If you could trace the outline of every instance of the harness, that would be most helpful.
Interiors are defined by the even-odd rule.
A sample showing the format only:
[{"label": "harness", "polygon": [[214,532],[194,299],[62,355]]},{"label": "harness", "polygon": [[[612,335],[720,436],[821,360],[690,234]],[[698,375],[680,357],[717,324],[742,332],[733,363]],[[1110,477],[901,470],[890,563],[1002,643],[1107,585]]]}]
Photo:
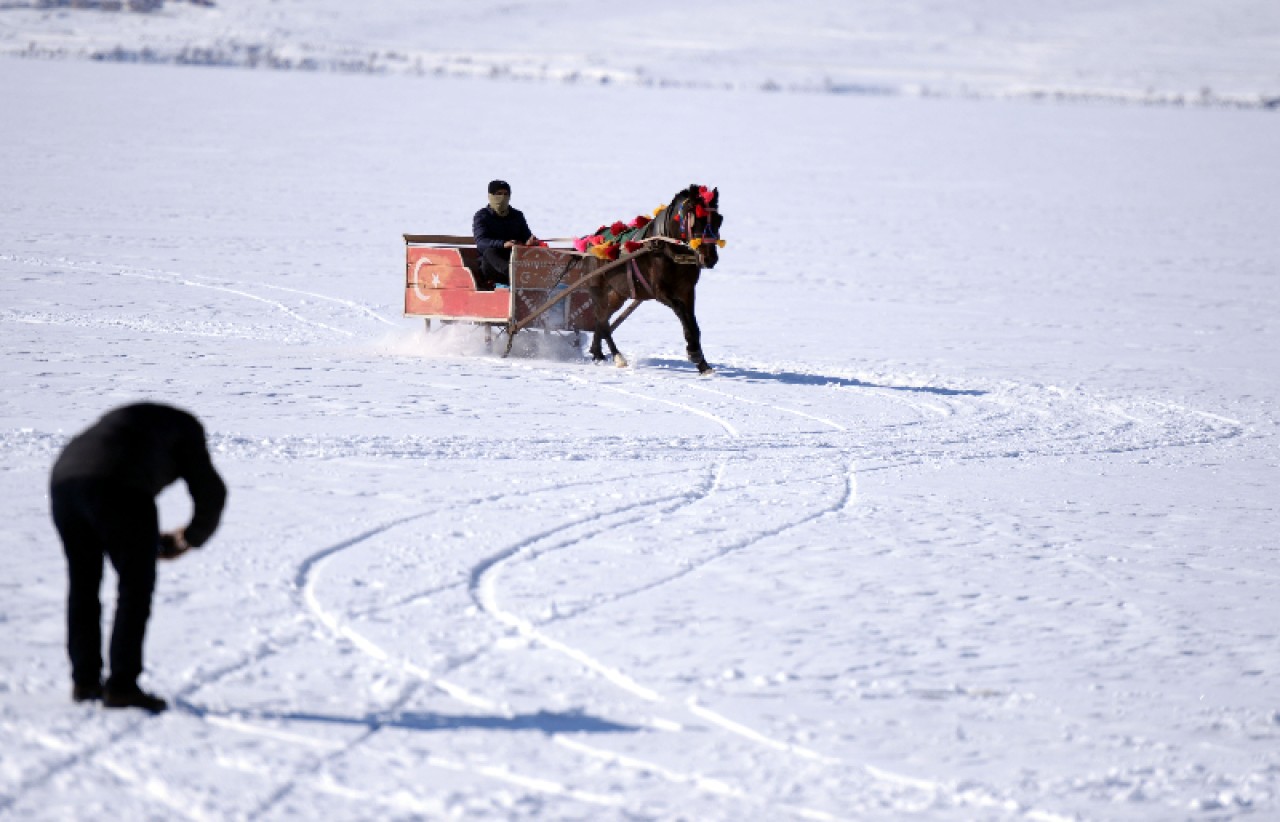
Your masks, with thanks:
[{"label": "harness", "polygon": [[[714,198],[705,187],[700,187],[700,193],[679,192],[668,206],[659,208],[652,219],[648,219],[642,226],[627,231],[624,223],[618,222],[607,228],[602,226],[598,231],[599,236],[577,238],[573,241],[579,252],[590,252],[603,259],[616,259],[619,250],[636,250],[634,246],[659,240],[681,246],[690,253],[688,260],[680,260],[681,264],[691,264],[694,260],[701,269],[702,257],[697,250],[706,242],[722,248],[726,244],[721,240],[715,221],[719,210],[709,204]],[[629,274],[630,289],[634,294],[636,274]],[[697,220],[705,218],[705,222],[700,232],[695,232]],[[628,270],[636,270],[633,264]]]},{"label": "harness", "polygon": [[636,299],[636,281],[638,280],[642,284],[652,297],[656,297],[657,293],[650,285],[636,262],[634,258],[628,261],[627,267],[629,291],[629,299]]}]

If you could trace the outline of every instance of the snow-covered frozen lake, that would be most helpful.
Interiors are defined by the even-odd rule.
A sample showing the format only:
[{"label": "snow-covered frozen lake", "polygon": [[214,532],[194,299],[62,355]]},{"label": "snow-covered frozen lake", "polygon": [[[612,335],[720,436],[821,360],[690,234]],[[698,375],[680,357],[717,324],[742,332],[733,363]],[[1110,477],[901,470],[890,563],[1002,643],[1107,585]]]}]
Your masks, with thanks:
[{"label": "snow-covered frozen lake", "polygon": [[[1280,287],[1278,114],[1265,110],[709,90],[149,66],[0,58],[0,492],[6,500],[0,604],[0,818],[39,819],[1267,819],[1280,815],[1280,571],[1276,571]],[[617,334],[633,368],[592,367],[559,341],[525,345],[509,360],[487,352],[476,329],[435,331],[402,316],[403,232],[464,233],[491,177],[504,177],[538,234],[561,237],[651,210],[692,181],[720,187],[727,248],[699,286],[699,318],[715,377],[697,377],[670,311],[646,305]],[[159,718],[72,704],[64,646],[64,562],[48,515],[47,472],[62,443],[111,407],[141,398],[174,403],[200,415],[231,494],[222,529],[202,552],[161,568],[142,683],[175,703]],[[183,525],[188,505],[180,486],[160,498],[165,526]]]}]

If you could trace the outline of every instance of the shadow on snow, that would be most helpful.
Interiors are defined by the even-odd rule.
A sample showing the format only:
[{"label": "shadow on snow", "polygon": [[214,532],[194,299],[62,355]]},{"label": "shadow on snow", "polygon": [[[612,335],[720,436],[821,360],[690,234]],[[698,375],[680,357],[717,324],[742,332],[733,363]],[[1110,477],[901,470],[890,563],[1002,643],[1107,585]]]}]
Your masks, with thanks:
[{"label": "shadow on snow", "polygon": [[[752,381],[769,381],[792,385],[810,385],[876,389],[931,394],[943,396],[984,396],[988,391],[973,389],[960,389],[935,386],[885,385],[852,378],[782,371],[766,371],[715,364],[715,372],[719,377]],[[644,363],[652,367],[676,370],[691,370],[691,364],[683,360],[651,358],[645,358]]]},{"label": "shadow on snow", "polygon": [[416,731],[440,731],[469,729],[503,731],[536,731],[547,734],[568,733],[630,733],[647,730],[640,726],[622,724],[576,712],[552,712],[546,711],[510,716],[475,714],[448,714],[409,711],[390,714],[373,713],[363,716],[348,716],[300,711],[253,711],[245,712],[214,710],[179,699],[174,707],[203,719],[214,717],[252,721],[298,722],[360,727],[372,729],[395,728]]}]

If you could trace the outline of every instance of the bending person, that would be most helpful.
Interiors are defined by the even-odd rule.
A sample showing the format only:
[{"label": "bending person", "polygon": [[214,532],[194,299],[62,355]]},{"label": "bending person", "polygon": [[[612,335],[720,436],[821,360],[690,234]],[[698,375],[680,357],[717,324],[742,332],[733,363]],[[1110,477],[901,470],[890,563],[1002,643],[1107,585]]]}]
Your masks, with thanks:
[{"label": "bending person", "polygon": [[[143,669],[143,644],[156,577],[156,558],[171,559],[205,543],[216,529],[226,500],[226,487],[211,463],[201,423],[185,411],[159,404],[135,404],[113,410],[67,444],[52,468],[50,488],[52,515],[68,561],[67,646],[72,668],[72,698],[78,702],[101,699],[107,708],[139,707],[156,714],[167,707],[165,700],[143,691],[136,682]],[[178,478],[184,480],[195,505],[188,527],[161,536],[154,498]],[[110,677],[102,684],[101,609],[99,595],[105,558],[109,558],[118,575],[118,597],[109,650]]]}]

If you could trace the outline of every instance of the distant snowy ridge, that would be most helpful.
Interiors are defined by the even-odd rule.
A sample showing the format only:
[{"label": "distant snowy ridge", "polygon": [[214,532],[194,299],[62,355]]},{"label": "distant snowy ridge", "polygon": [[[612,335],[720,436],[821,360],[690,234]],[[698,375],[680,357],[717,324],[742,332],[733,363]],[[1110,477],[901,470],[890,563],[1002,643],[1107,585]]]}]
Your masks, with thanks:
[{"label": "distant snowy ridge", "polygon": [[[0,10],[25,9],[53,10],[62,9],[72,9],[117,12],[152,13],[160,10],[164,7],[166,0],[3,0],[0,4]],[[169,0],[169,2],[187,3],[198,6],[211,7],[215,6],[215,0]]]},{"label": "distant snowy ridge", "polygon": [[1249,0],[1223,0],[1209,8],[1193,0],[1163,4],[1129,0],[1103,6],[1084,0],[1065,0],[1042,10],[1009,0],[932,7],[876,0],[856,4],[819,0],[789,5],[709,0],[694,6],[656,0],[646,5],[645,25],[638,25],[632,10],[600,7],[586,14],[570,3],[443,2],[428,4],[389,0],[366,6],[334,0],[278,0],[270,5],[242,0],[79,0],[63,2],[0,0],[0,56],[323,72],[467,78],[633,87],[979,99],[1024,99],[1257,108],[1280,108],[1280,6]]},{"label": "distant snowy ridge", "polygon": [[34,59],[84,59],[105,62],[387,75],[398,75],[644,87],[816,94],[982,99],[1025,99],[1064,102],[1102,102],[1148,105],[1197,106],[1280,110],[1280,94],[1218,92],[1208,87],[1188,91],[1134,90],[1060,86],[1020,85],[992,88],[963,85],[951,88],[914,84],[840,82],[829,79],[783,83],[769,78],[758,81],[721,81],[673,78],[651,74],[641,69],[625,70],[601,66],[555,65],[540,61],[502,62],[477,57],[429,53],[407,54],[396,51],[332,53],[304,45],[276,45],[228,41],[202,45],[194,44],[173,48],[124,46],[76,50],[41,47],[32,42],[25,49],[0,53]]}]

